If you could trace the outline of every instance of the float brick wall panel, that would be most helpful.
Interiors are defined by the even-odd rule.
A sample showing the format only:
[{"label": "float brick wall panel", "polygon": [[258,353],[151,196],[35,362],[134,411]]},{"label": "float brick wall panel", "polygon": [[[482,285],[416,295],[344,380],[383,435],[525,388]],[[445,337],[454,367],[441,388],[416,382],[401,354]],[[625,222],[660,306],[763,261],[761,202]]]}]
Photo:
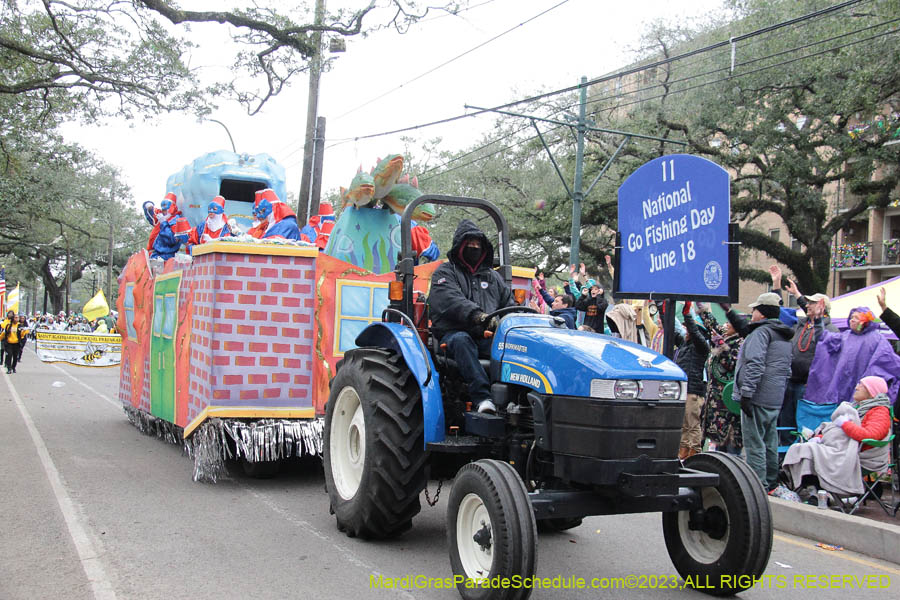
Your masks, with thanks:
[{"label": "float brick wall panel", "polygon": [[[195,266],[209,268],[210,279],[204,279],[195,298],[195,314],[210,314],[199,320],[203,330],[194,332],[209,354],[198,353],[197,371],[206,370],[209,378],[197,382],[197,388],[206,390],[207,403],[217,406],[261,407],[312,407],[311,385],[312,361],[313,296],[315,287],[315,257],[273,256],[252,254],[212,253],[198,257]],[[192,350],[192,377],[195,355]]]},{"label": "float brick wall panel", "polygon": [[187,423],[192,422],[210,402],[212,395],[210,388],[210,376],[213,362],[211,350],[212,313],[213,301],[212,288],[217,273],[213,255],[196,256],[192,265],[185,271],[180,288],[179,300],[183,302],[190,289],[194,286],[193,311],[191,322],[189,384],[189,400],[187,414]]}]

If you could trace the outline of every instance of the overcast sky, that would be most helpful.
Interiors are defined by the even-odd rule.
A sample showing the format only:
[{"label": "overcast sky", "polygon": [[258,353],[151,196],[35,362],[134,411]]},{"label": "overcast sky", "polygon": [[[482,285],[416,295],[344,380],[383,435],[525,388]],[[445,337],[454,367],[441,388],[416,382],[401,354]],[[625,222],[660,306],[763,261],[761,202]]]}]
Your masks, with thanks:
[{"label": "overcast sky", "polygon": [[[465,113],[464,105],[493,106],[541,92],[577,84],[581,76],[596,77],[626,65],[645,24],[658,18],[673,24],[704,15],[721,4],[720,0],[633,0],[629,2],[593,0],[471,0],[472,9],[457,16],[429,18],[402,36],[391,30],[347,40],[347,49],[321,78],[319,115],[328,118],[322,192],[348,185],[360,164],[367,171],[381,155],[404,152],[398,135],[342,143],[338,140],[406,127]],[[214,122],[198,123],[194,117],[168,115],[147,123],[110,122],[96,127],[67,127],[66,137],[91,149],[121,169],[137,203],[162,200],[167,177],[195,158],[207,152],[231,147],[224,129]],[[227,124],[239,152],[270,154],[287,169],[287,188],[297,194],[300,184],[308,79],[302,76],[293,82],[293,87],[269,103],[262,113],[250,118],[239,105],[224,106],[210,116]],[[493,120],[486,115],[404,134],[422,140],[443,137],[446,150],[462,150],[477,141]],[[196,41],[203,45],[191,65],[214,63],[223,42],[223,26],[193,26]],[[410,84],[406,82],[522,23],[526,24]],[[328,7],[360,4],[361,0],[328,0]],[[374,102],[366,103],[402,84],[406,85]],[[222,72],[222,65],[207,67]]]}]

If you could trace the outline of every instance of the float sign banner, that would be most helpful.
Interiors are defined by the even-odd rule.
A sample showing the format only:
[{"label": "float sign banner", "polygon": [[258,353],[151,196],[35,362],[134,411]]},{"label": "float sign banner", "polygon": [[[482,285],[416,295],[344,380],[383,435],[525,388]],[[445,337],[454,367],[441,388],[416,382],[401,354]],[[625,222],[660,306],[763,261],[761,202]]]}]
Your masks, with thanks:
[{"label": "float sign banner", "polygon": [[36,335],[36,353],[43,362],[65,362],[79,366],[102,367],[118,365],[121,361],[121,336],[117,334],[104,334],[65,332],[56,332],[45,330],[37,330]]},{"label": "float sign banner", "polygon": [[621,243],[617,255],[616,281],[615,292],[624,297],[682,297],[711,300],[728,299],[732,278],[729,243],[730,199],[729,175],[725,169],[704,158],[681,153],[660,157],[641,166],[618,189],[618,225]]}]

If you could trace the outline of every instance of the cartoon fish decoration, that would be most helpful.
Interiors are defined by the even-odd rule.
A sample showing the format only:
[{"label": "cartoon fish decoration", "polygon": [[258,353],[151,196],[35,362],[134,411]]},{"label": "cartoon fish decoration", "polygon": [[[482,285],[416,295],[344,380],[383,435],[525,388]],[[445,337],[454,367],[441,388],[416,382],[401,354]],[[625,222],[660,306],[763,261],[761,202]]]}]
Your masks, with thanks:
[{"label": "cartoon fish decoration", "polygon": [[403,169],[404,163],[402,155],[394,154],[379,160],[377,164],[372,170],[372,175],[374,182],[375,189],[374,194],[374,199],[381,199],[386,196],[398,179]]},{"label": "cartoon fish decoration", "polygon": [[[381,201],[398,214],[402,215],[405,209],[408,204],[421,196],[422,192],[410,184],[406,183],[397,183]],[[417,221],[427,222],[432,220],[435,215],[435,208],[433,204],[429,203],[425,203],[418,206],[412,215],[412,218]]]},{"label": "cartoon fish decoration", "polygon": [[363,172],[361,168],[351,182],[349,189],[344,188],[340,188],[340,193],[343,200],[343,206],[351,205],[359,208],[368,205],[373,199],[375,189],[374,180],[371,174]]}]

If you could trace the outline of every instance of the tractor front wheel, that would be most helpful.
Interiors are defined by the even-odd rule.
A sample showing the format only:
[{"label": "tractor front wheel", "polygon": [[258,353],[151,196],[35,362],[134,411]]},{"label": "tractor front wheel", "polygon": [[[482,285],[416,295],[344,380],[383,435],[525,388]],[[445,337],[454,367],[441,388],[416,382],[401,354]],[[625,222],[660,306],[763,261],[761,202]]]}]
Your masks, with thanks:
[{"label": "tractor front wheel", "polygon": [[755,580],[762,575],[767,565],[773,543],[773,525],[767,496],[757,477],[745,462],[725,453],[713,452],[694,455],[685,461],[685,467],[719,475],[718,486],[699,488],[703,514],[691,515],[689,511],[663,513],[663,528],[666,546],[675,568],[684,579],[697,584],[700,591],[717,596],[732,595],[752,587]]},{"label": "tractor front wheel", "polygon": [[524,485],[515,469],[506,462],[485,459],[465,465],[457,474],[451,491],[447,516],[447,528],[450,538],[450,557],[453,574],[465,578],[456,586],[464,600],[523,600],[529,597],[532,587],[526,585],[503,587],[476,583],[480,579],[509,578],[512,582],[529,578],[535,574],[537,530],[533,511]]}]

